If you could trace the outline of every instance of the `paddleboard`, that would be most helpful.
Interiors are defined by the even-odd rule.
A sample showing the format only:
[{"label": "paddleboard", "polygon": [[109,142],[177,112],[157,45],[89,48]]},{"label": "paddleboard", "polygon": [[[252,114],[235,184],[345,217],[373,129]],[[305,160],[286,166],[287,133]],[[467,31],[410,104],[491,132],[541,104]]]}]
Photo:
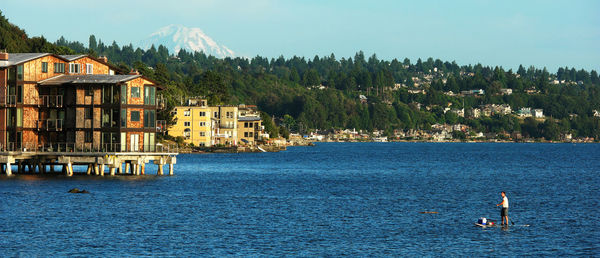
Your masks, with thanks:
[{"label": "paddleboard", "polygon": [[527,227],[531,226],[529,224],[519,225],[515,225],[507,226],[498,224],[494,224],[490,225],[488,224],[486,225],[478,223],[474,223],[475,225],[483,228],[494,227],[501,227],[505,228],[512,227]]}]

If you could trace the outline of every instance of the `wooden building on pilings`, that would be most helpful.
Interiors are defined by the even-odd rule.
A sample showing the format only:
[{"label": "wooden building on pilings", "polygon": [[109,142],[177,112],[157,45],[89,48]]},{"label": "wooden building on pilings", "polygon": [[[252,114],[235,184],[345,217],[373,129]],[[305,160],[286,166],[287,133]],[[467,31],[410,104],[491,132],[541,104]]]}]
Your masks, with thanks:
[{"label": "wooden building on pilings", "polygon": [[164,127],[164,121],[156,121],[156,111],[164,106],[157,92],[163,89],[160,85],[134,71],[123,73],[108,63],[106,58],[96,58],[86,55],[57,55],[49,53],[10,53],[0,52],[0,146],[2,169],[7,174],[12,174],[10,164],[18,163],[18,171],[31,171],[44,172],[47,164],[63,164],[68,175],[73,173],[72,165],[89,165],[88,171],[95,170],[102,175],[104,166],[114,166],[115,170],[120,160],[128,165],[120,164],[121,169],[131,166],[143,171],[143,164],[152,161],[159,164],[174,164],[176,152],[155,143],[156,135]]}]

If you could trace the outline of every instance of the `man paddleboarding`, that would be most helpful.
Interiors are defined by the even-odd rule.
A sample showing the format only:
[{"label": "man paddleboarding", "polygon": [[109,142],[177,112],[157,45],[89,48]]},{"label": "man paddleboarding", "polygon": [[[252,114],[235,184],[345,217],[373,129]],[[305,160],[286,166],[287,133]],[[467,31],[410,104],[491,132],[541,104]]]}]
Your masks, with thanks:
[{"label": "man paddleboarding", "polygon": [[502,217],[501,224],[501,225],[505,225],[508,226],[508,210],[509,204],[508,199],[504,191],[502,191],[501,194],[502,198],[502,202],[496,205],[498,206],[502,205],[501,214],[501,219]]}]

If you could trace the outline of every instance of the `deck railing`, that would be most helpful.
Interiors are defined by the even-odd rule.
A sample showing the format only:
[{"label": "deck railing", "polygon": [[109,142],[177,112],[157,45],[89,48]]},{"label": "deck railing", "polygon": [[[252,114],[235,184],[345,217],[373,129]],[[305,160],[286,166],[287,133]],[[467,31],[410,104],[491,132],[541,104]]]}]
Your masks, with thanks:
[{"label": "deck railing", "polygon": [[16,105],[16,95],[0,95],[0,106],[12,106]]},{"label": "deck railing", "polygon": [[42,144],[25,142],[27,143],[20,143],[10,142],[6,145],[0,144],[0,151],[5,152],[9,151],[16,152],[83,152],[87,153],[110,152],[124,152],[147,153],[178,153],[178,145],[164,145],[160,144],[148,145],[136,145],[132,146],[128,145],[123,145],[119,143],[105,144],[79,143],[58,143]]},{"label": "deck railing", "polygon": [[38,105],[44,107],[62,107],[63,105],[63,96],[61,95],[40,95],[39,98]]},{"label": "deck railing", "polygon": [[37,123],[37,128],[38,130],[47,131],[62,131],[63,129],[63,119],[47,119],[45,120],[38,120]]}]

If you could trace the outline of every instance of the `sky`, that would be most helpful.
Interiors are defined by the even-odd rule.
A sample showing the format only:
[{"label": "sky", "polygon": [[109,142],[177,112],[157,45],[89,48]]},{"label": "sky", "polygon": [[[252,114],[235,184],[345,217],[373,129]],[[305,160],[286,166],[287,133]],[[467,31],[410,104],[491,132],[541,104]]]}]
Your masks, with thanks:
[{"label": "sky", "polygon": [[120,45],[132,43],[137,44],[159,28],[172,24],[200,28],[218,43],[227,46],[240,56],[291,57],[295,55],[309,58],[333,54],[338,58],[351,57],[361,49],[367,57],[375,53],[379,59],[408,58],[413,62],[430,57],[444,61],[455,61],[461,65],[481,63],[485,65],[516,69],[519,65],[545,67],[554,72],[560,67],[573,67],[600,71],[600,1],[592,0],[541,1],[485,0],[419,1],[386,0],[372,1],[344,0],[188,0],[143,0],[112,0],[92,1],[70,0],[2,0],[0,10],[9,21],[25,30],[29,36],[43,36],[53,42],[61,36],[71,41],[76,40],[86,45],[91,34],[108,43],[115,41]]}]

